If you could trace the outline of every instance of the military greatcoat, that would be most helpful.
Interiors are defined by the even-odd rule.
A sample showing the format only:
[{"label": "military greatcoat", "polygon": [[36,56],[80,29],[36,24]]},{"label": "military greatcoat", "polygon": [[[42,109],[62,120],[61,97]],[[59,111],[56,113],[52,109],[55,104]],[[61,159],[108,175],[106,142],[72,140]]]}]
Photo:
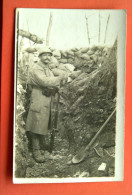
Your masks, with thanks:
[{"label": "military greatcoat", "polygon": [[54,76],[51,70],[40,61],[40,62],[33,66],[29,72],[29,79],[28,83],[32,86],[32,90],[30,102],[30,106],[27,118],[26,125],[26,130],[37,134],[46,135],[48,132],[49,123],[51,108],[51,95],[44,94],[43,91],[46,87],[47,88],[53,89],[59,86],[60,79],[59,78]]}]

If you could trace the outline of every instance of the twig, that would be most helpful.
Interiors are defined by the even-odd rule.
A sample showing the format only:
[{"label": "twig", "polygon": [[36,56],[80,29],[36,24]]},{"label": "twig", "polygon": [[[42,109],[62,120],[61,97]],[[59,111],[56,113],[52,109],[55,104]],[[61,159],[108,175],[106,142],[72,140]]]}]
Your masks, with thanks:
[{"label": "twig", "polygon": [[25,112],[25,111],[26,110],[23,111],[16,116],[19,117]]},{"label": "twig", "polygon": [[105,148],[104,150],[107,154],[109,156],[115,158],[115,156],[110,154]]},{"label": "twig", "polygon": [[94,149],[98,156],[102,158],[103,156],[99,154],[99,153],[95,147],[92,149]]}]

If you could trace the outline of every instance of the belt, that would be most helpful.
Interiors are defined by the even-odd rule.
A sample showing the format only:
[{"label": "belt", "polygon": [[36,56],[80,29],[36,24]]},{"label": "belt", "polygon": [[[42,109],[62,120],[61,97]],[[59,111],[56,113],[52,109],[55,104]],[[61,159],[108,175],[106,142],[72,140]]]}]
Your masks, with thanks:
[{"label": "belt", "polygon": [[53,96],[58,92],[58,88],[50,88],[46,87],[42,89],[42,94],[48,97]]}]

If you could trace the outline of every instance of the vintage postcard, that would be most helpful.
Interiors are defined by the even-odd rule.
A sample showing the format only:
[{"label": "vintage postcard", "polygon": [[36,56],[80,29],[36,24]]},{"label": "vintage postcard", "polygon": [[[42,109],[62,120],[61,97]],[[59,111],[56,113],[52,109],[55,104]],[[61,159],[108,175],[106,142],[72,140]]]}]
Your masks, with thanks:
[{"label": "vintage postcard", "polygon": [[124,123],[125,91],[125,62],[126,40],[126,10],[103,10],[71,9],[36,9],[16,8],[16,14],[15,37],[15,71],[14,94],[14,133],[13,166],[13,183],[52,183],[75,182],[119,181],[123,181],[124,141]]}]

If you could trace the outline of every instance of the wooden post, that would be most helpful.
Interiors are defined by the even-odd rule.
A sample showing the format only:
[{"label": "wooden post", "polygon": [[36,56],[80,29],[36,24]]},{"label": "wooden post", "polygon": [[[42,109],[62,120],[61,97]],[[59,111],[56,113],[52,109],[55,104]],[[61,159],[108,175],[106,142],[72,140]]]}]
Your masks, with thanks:
[{"label": "wooden post", "polygon": [[110,18],[110,14],[109,13],[107,20],[105,33],[104,44],[106,43],[106,39],[107,35],[108,26]]},{"label": "wooden post", "polygon": [[50,16],[49,23],[47,31],[46,40],[46,46],[49,46],[49,41],[51,29],[53,17],[53,15],[51,11]]},{"label": "wooden post", "polygon": [[90,40],[89,31],[88,22],[88,18],[85,14],[86,22],[87,32],[88,40],[89,46],[90,44]]},{"label": "wooden post", "polygon": [[100,14],[100,10],[99,13],[99,34],[98,39],[98,43],[100,43],[100,33],[101,25]]}]

